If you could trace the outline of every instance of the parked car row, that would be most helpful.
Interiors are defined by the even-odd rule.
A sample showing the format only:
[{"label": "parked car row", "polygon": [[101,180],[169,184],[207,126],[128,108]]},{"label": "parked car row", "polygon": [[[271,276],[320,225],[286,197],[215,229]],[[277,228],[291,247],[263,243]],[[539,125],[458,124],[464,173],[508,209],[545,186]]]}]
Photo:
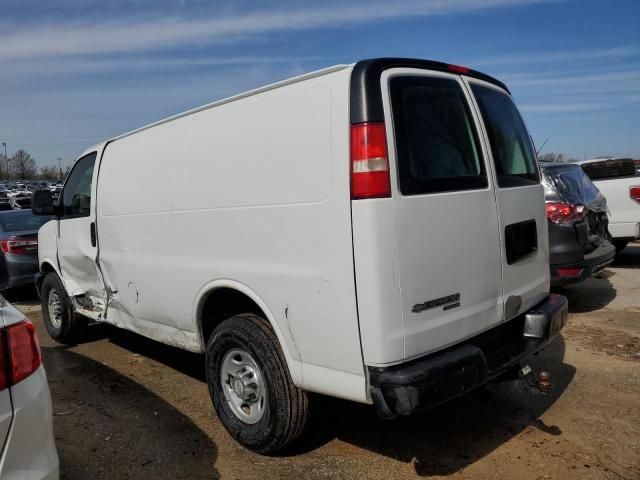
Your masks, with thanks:
[{"label": "parked car row", "polygon": [[56,182],[38,181],[40,182],[22,183],[0,183],[0,211],[11,210],[30,209],[32,200],[33,192],[44,189],[50,191],[55,202],[58,200],[63,184],[60,182]]}]

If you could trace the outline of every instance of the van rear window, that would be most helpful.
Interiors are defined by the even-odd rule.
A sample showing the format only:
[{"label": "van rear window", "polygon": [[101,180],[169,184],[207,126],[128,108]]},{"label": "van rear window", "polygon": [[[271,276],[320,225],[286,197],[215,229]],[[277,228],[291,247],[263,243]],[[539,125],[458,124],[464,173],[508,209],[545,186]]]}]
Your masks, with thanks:
[{"label": "van rear window", "polygon": [[456,80],[443,78],[416,76],[397,76],[390,80],[390,93],[395,136],[400,191],[404,195],[414,195],[448,191],[479,189],[487,187],[487,180],[483,162],[480,156],[478,138],[472,122],[469,108],[460,84]]},{"label": "van rear window", "polygon": [[540,182],[537,165],[531,142],[523,121],[515,105],[509,96],[493,88],[472,84],[472,90],[480,108],[490,141],[499,187],[506,188],[536,184]]}]

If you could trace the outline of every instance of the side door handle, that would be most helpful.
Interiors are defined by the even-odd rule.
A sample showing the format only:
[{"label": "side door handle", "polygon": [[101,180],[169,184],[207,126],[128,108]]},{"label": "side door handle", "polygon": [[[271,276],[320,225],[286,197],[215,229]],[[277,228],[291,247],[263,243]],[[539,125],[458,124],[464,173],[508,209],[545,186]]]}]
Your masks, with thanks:
[{"label": "side door handle", "polygon": [[95,222],[91,222],[90,226],[90,230],[91,242],[92,247],[96,247],[97,243],[96,234],[96,227]]}]

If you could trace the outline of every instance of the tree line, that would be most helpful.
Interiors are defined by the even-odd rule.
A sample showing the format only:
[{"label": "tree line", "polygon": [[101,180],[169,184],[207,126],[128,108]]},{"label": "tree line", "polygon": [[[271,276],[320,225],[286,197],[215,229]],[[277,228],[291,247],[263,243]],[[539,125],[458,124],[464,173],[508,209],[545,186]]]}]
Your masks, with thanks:
[{"label": "tree line", "polygon": [[60,180],[65,178],[71,168],[69,165],[61,171],[59,168],[52,166],[39,167],[35,159],[25,149],[19,149],[11,156],[5,156],[4,153],[0,153],[0,181],[5,180]]},{"label": "tree line", "polygon": [[566,163],[571,163],[577,161],[577,159],[565,156],[564,154],[560,153],[551,152],[546,154],[538,155],[538,160],[543,162]]},{"label": "tree line", "polygon": [[[0,152],[0,181],[5,180],[44,180],[51,181],[64,179],[71,169],[70,165],[61,170],[54,166],[45,166],[39,168],[37,162],[27,151],[20,149],[14,153],[11,157],[7,158]],[[560,163],[567,163],[576,161],[576,159],[567,157],[560,153],[551,152],[544,154],[538,156],[538,160],[542,161]]]}]

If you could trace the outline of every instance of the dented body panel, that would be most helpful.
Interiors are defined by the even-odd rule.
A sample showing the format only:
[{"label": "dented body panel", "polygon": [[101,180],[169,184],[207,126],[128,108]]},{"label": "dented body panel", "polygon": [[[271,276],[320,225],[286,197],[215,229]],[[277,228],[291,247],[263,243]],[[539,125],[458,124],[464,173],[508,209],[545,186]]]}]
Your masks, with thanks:
[{"label": "dented body panel", "polygon": [[[215,288],[232,288],[243,292],[261,306],[281,342],[294,382],[306,388],[366,402],[365,378],[358,329],[353,267],[348,168],[343,168],[348,157],[347,112],[349,69],[343,69],[205,109],[109,142],[104,150],[97,186],[97,219],[99,242],[99,264],[110,295],[106,321],[191,351],[203,351],[204,341],[200,336],[198,305]],[[141,181],[153,185],[152,190],[140,192]]]}]

